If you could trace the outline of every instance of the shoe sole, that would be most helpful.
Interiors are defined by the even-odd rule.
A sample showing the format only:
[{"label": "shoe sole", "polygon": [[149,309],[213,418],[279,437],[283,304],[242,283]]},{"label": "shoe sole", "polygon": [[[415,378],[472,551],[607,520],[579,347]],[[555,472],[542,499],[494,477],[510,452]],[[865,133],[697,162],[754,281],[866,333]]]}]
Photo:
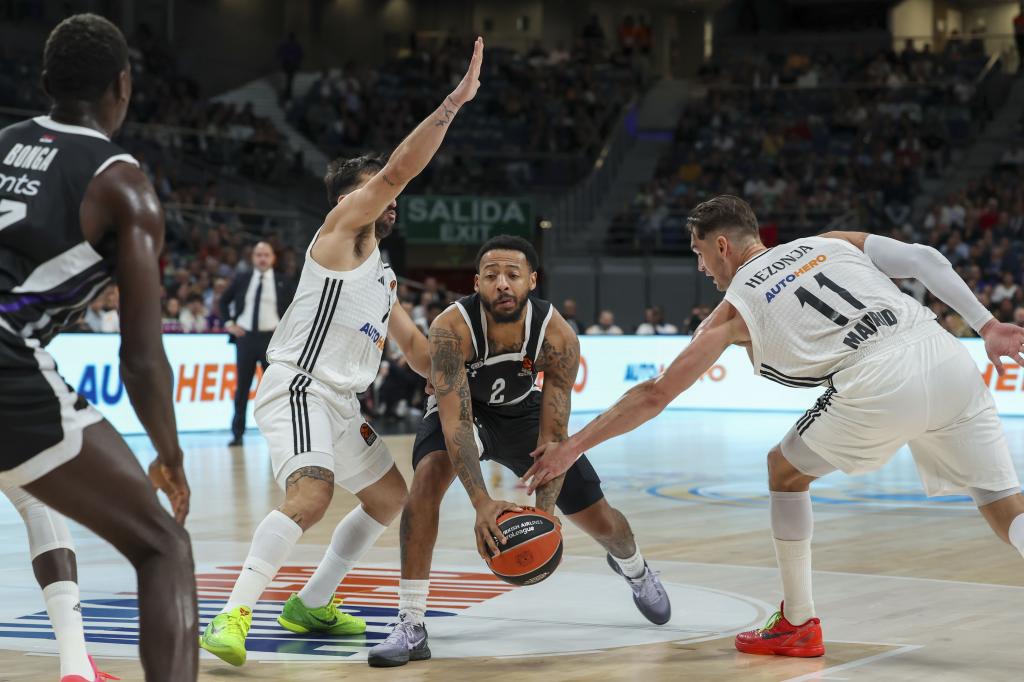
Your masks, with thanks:
[{"label": "shoe sole", "polygon": [[791,657],[809,658],[820,657],[825,654],[825,648],[823,645],[810,647],[778,647],[776,648],[753,645],[747,645],[736,642],[734,648],[743,653],[757,655],[773,655]]},{"label": "shoe sole", "polygon": [[287,620],[283,616],[279,616],[277,620],[278,624],[283,628],[291,632],[298,634],[305,634],[312,633],[339,636],[347,636],[364,634],[366,630],[365,622],[361,627],[349,628],[343,628],[338,630],[327,628],[315,629],[317,628],[309,628],[300,624]]},{"label": "shoe sole", "polygon": [[371,653],[367,660],[370,667],[398,667],[406,665],[408,662],[415,661],[427,660],[431,658],[431,654],[429,647],[425,647],[421,650],[415,650],[411,652],[409,658],[405,660],[390,659],[382,658],[374,658]]},{"label": "shoe sole", "polygon": [[229,648],[224,648],[208,645],[200,636],[199,643],[199,647],[214,655],[223,661],[237,667],[241,667],[246,661],[246,652],[244,648],[240,657],[236,650]]}]

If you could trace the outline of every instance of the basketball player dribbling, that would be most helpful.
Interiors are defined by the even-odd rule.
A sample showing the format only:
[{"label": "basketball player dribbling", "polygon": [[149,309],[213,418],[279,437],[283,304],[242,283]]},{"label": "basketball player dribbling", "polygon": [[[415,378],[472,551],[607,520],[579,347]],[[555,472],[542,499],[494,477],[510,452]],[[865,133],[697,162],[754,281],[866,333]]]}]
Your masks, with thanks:
[{"label": "basketball player dribbling", "polygon": [[456,113],[476,95],[483,55],[483,40],[477,37],[467,73],[450,95],[396,148],[386,163],[371,155],[332,163],[325,178],[331,209],[308,247],[296,294],[268,346],[269,365],[257,392],[254,416],[269,446],[274,476],[286,494],[283,504],[265,517],[256,530],[246,560],[223,611],[209,623],[199,645],[228,663],[241,666],[246,660],[245,640],[251,626],[253,608],[303,533],[323,517],[337,484],[357,496],[361,503],[337,525],[324,558],[307,584],[287,601],[277,623],[292,632],[349,635],[365,632],[365,622],[338,609],[334,598],[339,582],[380,536],[405,503],[407,488],[385,443],[361,417],[357,396],[375,380],[388,331],[414,370],[426,377],[429,367],[428,343],[397,299],[396,275],[381,259],[378,243],[390,233],[396,218],[396,200],[403,188],[425,168],[440,146]]},{"label": "basketball player dribbling", "polygon": [[[0,130],[0,431],[5,439],[0,455],[0,483],[27,517],[34,558],[49,562],[39,581],[59,586],[63,614],[55,617],[55,627],[81,628],[81,618],[65,613],[78,605],[74,558],[65,528],[38,529],[39,502],[91,529],[130,560],[138,576],[141,658],[147,681],[197,679],[195,577],[189,540],[182,526],[161,507],[153,491],[154,484],[167,492],[179,523],[187,516],[189,499],[173,409],[171,371],[162,346],[159,256],[164,240],[164,218],[153,187],[133,158],[109,140],[124,122],[132,89],[127,43],[118,28],[96,14],[70,16],[51,32],[44,50],[43,84],[53,103],[51,113]],[[115,275],[120,285],[121,375],[134,409],[157,451],[148,479],[128,445],[98,411],[66,385],[45,347],[59,331],[76,322]],[[86,655],[83,646],[67,652],[60,642],[63,682],[102,680]]]},{"label": "basketball player dribbling", "polygon": [[699,267],[726,296],[695,334],[692,341],[660,376],[632,388],[612,407],[566,441],[538,447],[536,463],[527,474],[532,489],[567,469],[581,452],[649,421],[708,370],[730,344],[745,346],[757,374],[791,387],[828,386],[817,402],[768,454],[771,526],[783,585],[784,603],[763,628],[738,634],[734,645],[745,653],[808,657],[823,655],[825,648],[811,593],[811,540],[813,523],[809,487],[814,480],[838,469],[850,475],[875,470],[884,465],[904,443],[909,445],[928,496],[968,492],[996,534],[1024,555],[1024,501],[992,397],[966,347],[938,325],[932,312],[901,292],[889,278],[915,278],[963,317],[983,338],[988,357],[1002,375],[1002,356],[1024,365],[1024,329],[996,321],[938,251],[930,247],[857,232],[833,232],[768,248],[760,241],[756,217],[748,204],[735,196],[718,196],[695,207],[687,221]]},{"label": "basketball player dribbling", "polygon": [[[540,443],[566,438],[572,394],[579,367],[579,342],[569,325],[549,302],[531,296],[537,284],[538,255],[532,245],[521,238],[502,235],[490,239],[479,250],[476,261],[475,293],[454,303],[433,322],[430,331],[431,380],[436,392],[419,427],[413,450],[414,477],[401,522],[401,577],[399,589],[399,621],[385,641],[370,650],[368,662],[373,667],[392,667],[431,657],[424,621],[433,548],[437,537],[440,502],[457,475],[476,509],[475,537],[481,558],[496,555],[504,538],[495,520],[501,513],[517,506],[490,498],[481,473],[480,459],[493,459],[521,476],[531,464],[528,453]],[[646,619],[660,625],[670,620],[670,601],[656,573],[647,566],[625,517],[605,499],[598,474],[584,457],[563,475],[538,487],[535,506],[552,514],[555,506],[607,551],[607,563],[631,586],[634,603]],[[538,372],[544,372],[543,389],[535,387]]]}]

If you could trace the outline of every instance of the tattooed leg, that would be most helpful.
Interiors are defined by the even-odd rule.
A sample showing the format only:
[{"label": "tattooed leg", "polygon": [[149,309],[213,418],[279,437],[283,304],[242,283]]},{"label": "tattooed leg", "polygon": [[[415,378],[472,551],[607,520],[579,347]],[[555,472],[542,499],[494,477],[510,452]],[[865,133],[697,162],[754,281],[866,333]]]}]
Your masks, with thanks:
[{"label": "tattooed leg", "polygon": [[322,518],[332,499],[334,488],[334,472],[321,467],[309,466],[298,469],[289,476],[286,482],[285,501],[278,509],[292,520],[305,532]]},{"label": "tattooed leg", "polygon": [[568,517],[575,525],[588,534],[614,556],[622,558],[632,556],[636,551],[636,545],[630,525],[621,512],[611,506],[606,499],[602,499],[583,510]]}]

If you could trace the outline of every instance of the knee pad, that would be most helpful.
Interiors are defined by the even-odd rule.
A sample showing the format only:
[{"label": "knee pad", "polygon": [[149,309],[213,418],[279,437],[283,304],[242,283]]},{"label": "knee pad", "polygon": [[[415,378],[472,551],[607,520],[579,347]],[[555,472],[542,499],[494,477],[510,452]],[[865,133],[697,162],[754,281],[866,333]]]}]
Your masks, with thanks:
[{"label": "knee pad", "polygon": [[28,534],[30,553],[33,560],[44,553],[58,549],[74,550],[72,538],[64,517],[48,507],[21,488],[13,488],[4,491],[24,520]]},{"label": "knee pad", "polygon": [[993,491],[970,487],[968,491],[978,508],[988,505],[1005,498],[1022,492],[1020,488],[1011,488],[999,491]]}]

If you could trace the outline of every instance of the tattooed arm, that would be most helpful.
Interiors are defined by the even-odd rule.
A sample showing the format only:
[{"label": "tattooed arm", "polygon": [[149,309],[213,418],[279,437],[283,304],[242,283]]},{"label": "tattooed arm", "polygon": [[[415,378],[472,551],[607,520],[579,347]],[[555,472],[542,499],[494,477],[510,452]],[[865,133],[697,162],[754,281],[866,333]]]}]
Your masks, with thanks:
[{"label": "tattooed arm", "polygon": [[324,231],[343,230],[359,230],[374,222],[397,197],[408,183],[425,168],[439,148],[452,121],[460,108],[473,99],[479,86],[479,78],[483,55],[483,38],[477,38],[467,72],[460,83],[450,95],[408,135],[391,154],[385,166],[361,187],[346,194],[329,213],[325,221]]},{"label": "tattooed arm", "polygon": [[[544,376],[538,445],[549,442],[559,442],[568,439],[568,421],[571,408],[571,396],[579,368],[579,341],[575,334],[562,317],[555,311],[546,331],[540,354],[538,369],[544,372]],[[564,473],[537,488],[535,502],[536,507],[553,514],[556,500],[561,490],[565,475]]]},{"label": "tattooed arm", "polygon": [[438,317],[431,326],[429,334],[429,347],[431,364],[430,379],[434,386],[439,413],[449,458],[477,512],[475,531],[478,551],[484,559],[499,553],[494,537],[504,544],[505,539],[495,520],[504,510],[517,508],[515,504],[491,499],[485,485],[480,465],[480,452],[476,441],[472,410],[471,392],[465,367],[466,360],[471,356],[470,330],[458,312],[450,310]]}]

